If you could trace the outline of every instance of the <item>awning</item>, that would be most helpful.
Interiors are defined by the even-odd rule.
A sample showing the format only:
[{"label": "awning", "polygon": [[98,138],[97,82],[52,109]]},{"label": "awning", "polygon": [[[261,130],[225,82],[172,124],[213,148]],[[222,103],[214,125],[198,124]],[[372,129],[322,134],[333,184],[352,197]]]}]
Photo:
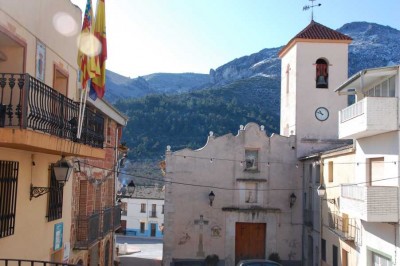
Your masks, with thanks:
[{"label": "awning", "polygon": [[334,91],[337,92],[341,95],[348,95],[355,94],[355,91],[362,91],[363,88],[367,88],[372,86],[372,84],[376,83],[380,80],[385,80],[383,79],[389,78],[397,73],[400,66],[399,65],[395,66],[386,67],[378,68],[374,68],[363,70],[355,74],[351,77]]}]

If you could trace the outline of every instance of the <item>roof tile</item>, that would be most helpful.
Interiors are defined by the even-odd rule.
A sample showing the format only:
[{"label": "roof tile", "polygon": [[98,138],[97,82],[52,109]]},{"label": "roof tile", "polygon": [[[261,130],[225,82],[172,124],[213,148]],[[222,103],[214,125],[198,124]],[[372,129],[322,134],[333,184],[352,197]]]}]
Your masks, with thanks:
[{"label": "roof tile", "polygon": [[280,57],[285,53],[289,47],[291,47],[295,41],[296,40],[302,39],[315,40],[323,40],[346,41],[350,41],[353,39],[348,36],[337,31],[327,27],[312,20],[309,25],[300,32],[287,43],[278,53]]},{"label": "roof tile", "polygon": [[310,24],[304,29],[296,35],[293,39],[298,39],[296,38],[305,39],[320,39],[341,40],[353,40],[350,37],[335,30],[329,28],[312,20]]}]

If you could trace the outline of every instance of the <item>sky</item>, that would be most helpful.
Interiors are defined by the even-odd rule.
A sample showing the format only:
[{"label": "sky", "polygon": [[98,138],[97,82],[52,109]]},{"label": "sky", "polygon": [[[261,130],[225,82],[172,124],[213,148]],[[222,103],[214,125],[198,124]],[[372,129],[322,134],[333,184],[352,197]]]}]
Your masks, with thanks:
[{"label": "sky", "polygon": [[[314,9],[314,20],[333,29],[337,29],[349,22],[362,21],[373,22],[400,30],[400,19],[398,13],[400,9],[400,0],[322,0],[313,2],[305,0],[106,0],[106,14],[108,58],[106,64],[106,68],[121,75],[133,78],[154,73],[182,73],[191,72],[208,74],[211,68],[216,68],[237,58],[255,53],[265,48],[272,48],[284,45],[311,22],[311,10],[303,11],[303,6],[322,3]],[[86,0],[70,0],[84,12]],[[96,6],[97,0],[92,0],[93,6]]]}]

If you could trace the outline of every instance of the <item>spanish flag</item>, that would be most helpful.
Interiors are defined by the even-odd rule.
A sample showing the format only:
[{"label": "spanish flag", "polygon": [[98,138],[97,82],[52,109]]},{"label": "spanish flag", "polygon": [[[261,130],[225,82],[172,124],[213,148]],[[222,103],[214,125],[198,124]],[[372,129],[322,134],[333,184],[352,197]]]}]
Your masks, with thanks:
[{"label": "spanish flag", "polygon": [[105,91],[106,71],[106,64],[105,62],[107,58],[107,48],[106,29],[105,6],[105,0],[98,0],[97,5],[95,22],[94,31],[94,36],[97,38],[101,45],[101,51],[98,55],[97,58],[100,69],[100,74],[92,79],[91,84],[91,90],[89,94],[91,98],[96,99],[97,97],[101,99],[104,95]]},{"label": "spanish flag", "polygon": [[78,53],[77,62],[80,70],[79,81],[82,86],[82,89],[85,89],[89,80],[99,75],[100,75],[100,69],[98,64],[94,55],[94,46],[92,32],[92,21],[93,15],[92,4],[91,0],[87,0],[82,27],[81,34],[79,40]]}]

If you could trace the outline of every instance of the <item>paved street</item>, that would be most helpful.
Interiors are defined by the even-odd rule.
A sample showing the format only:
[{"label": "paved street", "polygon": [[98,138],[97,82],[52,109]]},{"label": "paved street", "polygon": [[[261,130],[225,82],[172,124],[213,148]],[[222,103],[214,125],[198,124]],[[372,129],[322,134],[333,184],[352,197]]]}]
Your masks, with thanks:
[{"label": "paved street", "polygon": [[127,243],[128,248],[128,252],[133,251],[134,253],[119,256],[120,262],[122,266],[127,266],[131,265],[140,266],[161,266],[163,244],[162,239],[153,239],[141,238],[129,236],[121,236],[116,237],[117,244],[123,244]]}]

